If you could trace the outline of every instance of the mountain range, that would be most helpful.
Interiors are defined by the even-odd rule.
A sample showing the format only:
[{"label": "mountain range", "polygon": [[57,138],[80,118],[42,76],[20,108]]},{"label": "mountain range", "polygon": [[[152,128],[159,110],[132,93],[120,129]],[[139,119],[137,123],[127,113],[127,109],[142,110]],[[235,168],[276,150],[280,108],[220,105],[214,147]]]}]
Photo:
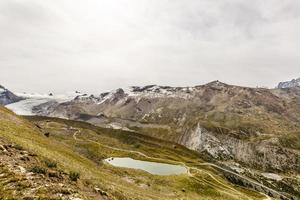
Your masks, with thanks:
[{"label": "mountain range", "polygon": [[[293,144],[286,140],[293,138],[300,129],[299,123],[300,117],[300,89],[296,87],[285,89],[248,88],[229,85],[216,81],[201,86],[177,88],[152,85],[143,87],[133,87],[129,90],[118,89],[109,93],[102,93],[99,97],[91,96],[86,97],[79,96],[73,100],[62,103],[52,102],[33,107],[34,112],[39,115],[64,118],[85,121],[101,127],[109,127],[142,132],[147,135],[178,143],[201,153],[205,152],[214,159],[225,160],[236,160],[261,169],[284,171],[299,170],[299,164],[298,155],[290,151],[281,149],[283,155],[276,154],[277,148],[289,145],[298,150],[297,141]],[[264,146],[263,150],[259,149],[260,145]],[[273,155],[266,158],[266,154]],[[244,146],[242,151],[240,145]]]},{"label": "mountain range", "polygon": [[[289,82],[281,82],[275,89],[253,88],[230,85],[217,81],[202,85],[191,87],[175,87],[151,85],[141,87],[137,86],[124,89],[120,88],[110,92],[106,92],[99,95],[85,95],[78,94],[74,99],[61,101],[48,97],[43,101],[30,107],[33,115],[44,117],[50,121],[57,118],[84,122],[96,127],[118,131],[125,135],[138,135],[148,142],[157,140],[170,143],[174,150],[178,148],[185,148],[197,153],[198,157],[210,163],[214,168],[220,172],[225,179],[236,185],[262,192],[271,197],[286,199],[296,199],[300,197],[300,96],[299,79],[295,79]],[[257,183],[269,188],[261,188]],[[15,104],[11,104],[7,107],[13,108]],[[79,151],[87,151],[83,149]]]}]

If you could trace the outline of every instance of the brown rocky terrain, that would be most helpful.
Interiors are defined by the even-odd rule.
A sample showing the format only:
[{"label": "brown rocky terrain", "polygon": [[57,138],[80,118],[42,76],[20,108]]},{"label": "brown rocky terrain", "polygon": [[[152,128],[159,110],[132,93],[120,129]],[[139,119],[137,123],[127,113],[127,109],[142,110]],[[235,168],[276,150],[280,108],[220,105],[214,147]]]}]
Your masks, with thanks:
[{"label": "brown rocky terrain", "polygon": [[0,169],[0,199],[35,199],[39,198],[62,199],[78,200],[85,199],[78,191],[80,190],[76,184],[70,180],[68,174],[64,173],[63,171],[56,168],[56,164],[46,160],[42,161],[36,155],[25,150],[20,146],[5,142],[1,138],[0,143],[0,162],[1,160]]},{"label": "brown rocky terrain", "polygon": [[177,88],[150,86],[142,88],[135,88],[129,94],[120,89],[113,93],[103,94],[98,97],[78,98],[72,101],[60,104],[51,104],[46,110],[41,104],[42,109],[36,108],[37,114],[89,121],[100,126],[110,126],[133,129],[142,131],[146,134],[163,139],[177,142],[200,152],[206,152],[214,158],[223,160],[233,159],[264,170],[275,170],[300,171],[299,155],[300,107],[300,87],[280,89],[248,88],[228,85],[220,82],[213,82],[208,84],[191,88]]},{"label": "brown rocky terrain", "polygon": [[[264,199],[270,197],[280,197],[287,199],[292,196],[286,192],[264,186],[256,181],[237,174],[203,161],[196,152],[177,144],[153,138],[134,132],[102,128],[86,123],[55,118],[33,116],[29,117],[21,117],[0,106],[0,199],[68,199],[72,200],[89,199],[116,199],[120,200],[139,199],[197,199],[201,197],[208,200],[213,199]],[[143,170],[139,170],[123,167],[116,167],[108,163],[105,159],[113,157],[130,157],[140,160],[173,164],[187,168],[185,173],[174,175],[154,175]],[[235,184],[229,183],[231,179],[243,181]],[[220,172],[224,170],[228,172],[227,177]]]},{"label": "brown rocky terrain", "polygon": [[[59,164],[56,160],[58,159],[50,159],[41,155],[39,151],[35,148],[29,148],[28,146],[34,145],[33,138],[43,137],[47,140],[45,136],[33,125],[27,121],[15,115],[6,109],[0,106],[0,200],[12,200],[24,199],[28,200],[35,199],[45,199],[78,200],[95,199],[102,200],[107,198],[98,192],[93,185],[87,183],[80,179],[80,174],[63,169],[61,163]],[[31,134],[29,141],[26,141],[24,135]],[[14,134],[18,135],[17,140],[13,139]],[[51,150],[44,155],[49,155]],[[45,143],[43,148],[47,149]],[[25,144],[20,145],[20,141]]]},{"label": "brown rocky terrain", "polygon": [[[35,108],[36,114],[86,121],[99,126],[136,131],[161,139],[176,142],[206,155],[207,159],[217,161],[224,164],[232,162],[249,169],[256,170],[260,172],[283,174],[284,177],[299,177],[300,165],[300,87],[270,89],[262,88],[251,88],[229,85],[216,81],[201,86],[178,88],[156,86],[134,87],[127,91],[120,89],[110,93],[104,93],[99,96],[79,97],[71,101],[60,104],[56,103],[41,105]],[[288,180],[286,185],[298,194],[299,178]]]}]

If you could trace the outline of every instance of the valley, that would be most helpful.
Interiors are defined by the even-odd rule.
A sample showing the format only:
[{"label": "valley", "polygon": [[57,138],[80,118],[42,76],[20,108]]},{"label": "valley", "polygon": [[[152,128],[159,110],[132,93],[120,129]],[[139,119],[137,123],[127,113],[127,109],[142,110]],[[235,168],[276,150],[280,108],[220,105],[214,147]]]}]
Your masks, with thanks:
[{"label": "valley", "polygon": [[[16,132],[14,125],[1,129],[2,139],[12,142],[51,160],[55,160],[67,172],[78,172],[81,178],[77,183],[71,183],[70,187],[80,187],[78,195],[85,198],[134,199],[198,199],[200,195],[202,199],[298,199],[300,195],[300,181],[299,176],[300,168],[299,135],[299,111],[300,93],[299,87],[268,89],[262,88],[248,88],[229,85],[216,81],[202,86],[174,88],[153,85],[128,89],[118,89],[109,93],[103,93],[98,96],[76,93],[77,97],[59,98],[52,96],[32,96],[6,106],[21,115],[28,115],[21,117],[17,116],[4,109],[2,113],[4,120],[12,118],[27,124],[30,131],[39,136],[30,141],[31,135],[9,135],[11,127]],[[158,165],[186,169],[177,174],[159,175],[157,171]],[[119,167],[114,165],[119,159],[123,160]],[[156,163],[155,171],[149,168]],[[15,123],[9,119],[7,123]],[[173,171],[167,167],[166,171]]]},{"label": "valley", "polygon": [[[66,180],[66,186],[78,189],[72,189],[77,192],[68,196],[75,195],[76,198],[85,199],[90,199],[94,198],[103,199],[181,199],[198,199],[199,195],[205,199],[238,199],[242,198],[249,199],[264,199],[264,195],[246,189],[242,187],[238,187],[223,179],[221,174],[209,166],[205,165],[201,166],[202,161],[197,154],[179,145],[174,148],[174,144],[155,139],[151,139],[141,135],[123,131],[99,128],[85,123],[52,118],[28,117],[29,121],[18,117],[6,110],[1,108],[0,122],[1,126],[0,133],[1,141],[5,143],[18,145],[38,158],[48,159],[57,162],[57,167],[64,171],[66,175],[72,171],[80,173],[80,179],[76,183]],[[158,176],[152,175],[141,170],[113,167],[102,161],[110,157],[130,157],[135,159],[160,162],[173,164],[181,163],[189,167],[189,175]],[[2,189],[1,187],[2,194],[8,195],[13,189],[10,181],[5,181]],[[41,176],[46,178],[54,184],[56,178],[49,177],[48,172]],[[28,166],[22,165],[23,172],[29,171]],[[44,164],[38,163],[39,168],[46,168]],[[30,157],[30,159],[25,162],[32,162]],[[44,197],[50,194],[44,193]],[[17,161],[19,165],[23,164]]]},{"label": "valley", "polygon": [[93,0],[0,0],[0,200],[300,200],[300,25],[300,0],[253,0],[188,0],[124,0],[109,1]]}]

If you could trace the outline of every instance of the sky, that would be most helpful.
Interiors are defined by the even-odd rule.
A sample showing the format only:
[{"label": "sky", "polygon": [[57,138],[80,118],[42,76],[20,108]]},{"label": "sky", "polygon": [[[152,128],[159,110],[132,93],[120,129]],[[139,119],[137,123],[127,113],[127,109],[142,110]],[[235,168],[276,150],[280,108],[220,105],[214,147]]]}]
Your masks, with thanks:
[{"label": "sky", "polygon": [[121,87],[152,84],[176,86],[194,86],[217,80],[231,84],[254,87],[258,86],[275,87],[278,82],[300,77],[300,0],[161,0],[4,0],[0,0],[0,84],[14,91],[22,92],[59,93],[77,90],[93,93],[97,93]]}]

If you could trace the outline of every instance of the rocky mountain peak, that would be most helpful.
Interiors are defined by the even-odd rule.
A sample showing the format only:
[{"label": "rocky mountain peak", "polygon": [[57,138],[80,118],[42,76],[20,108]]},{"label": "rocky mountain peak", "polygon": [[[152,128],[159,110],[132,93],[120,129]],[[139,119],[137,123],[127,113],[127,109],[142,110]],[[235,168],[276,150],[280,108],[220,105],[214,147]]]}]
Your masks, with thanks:
[{"label": "rocky mountain peak", "polygon": [[122,88],[118,88],[115,92],[115,94],[122,95],[126,94],[125,93],[123,89]]},{"label": "rocky mountain peak", "polygon": [[139,86],[132,86],[131,89],[132,92],[140,92],[153,91],[160,88],[158,87],[160,86],[154,85],[148,85],[146,86],[141,86],[143,87]]},{"label": "rocky mountain peak", "polygon": [[216,86],[225,85],[228,85],[218,80],[214,80],[216,81],[212,81],[204,85]]},{"label": "rocky mountain peak", "polygon": [[218,80],[214,81],[211,82],[206,84],[205,86],[206,86],[216,89],[220,89],[224,88],[228,86],[228,84],[226,84],[222,82],[221,82]]},{"label": "rocky mountain peak", "polygon": [[0,105],[5,105],[16,102],[22,99],[22,98],[19,97],[14,94],[4,87],[0,85]]},{"label": "rocky mountain peak", "polygon": [[0,94],[4,93],[6,90],[3,86],[0,85]]},{"label": "rocky mountain peak", "polygon": [[277,87],[278,88],[282,88],[280,89],[285,88],[289,88],[293,87],[300,86],[300,78],[296,79],[292,79],[291,81],[280,82]]}]

